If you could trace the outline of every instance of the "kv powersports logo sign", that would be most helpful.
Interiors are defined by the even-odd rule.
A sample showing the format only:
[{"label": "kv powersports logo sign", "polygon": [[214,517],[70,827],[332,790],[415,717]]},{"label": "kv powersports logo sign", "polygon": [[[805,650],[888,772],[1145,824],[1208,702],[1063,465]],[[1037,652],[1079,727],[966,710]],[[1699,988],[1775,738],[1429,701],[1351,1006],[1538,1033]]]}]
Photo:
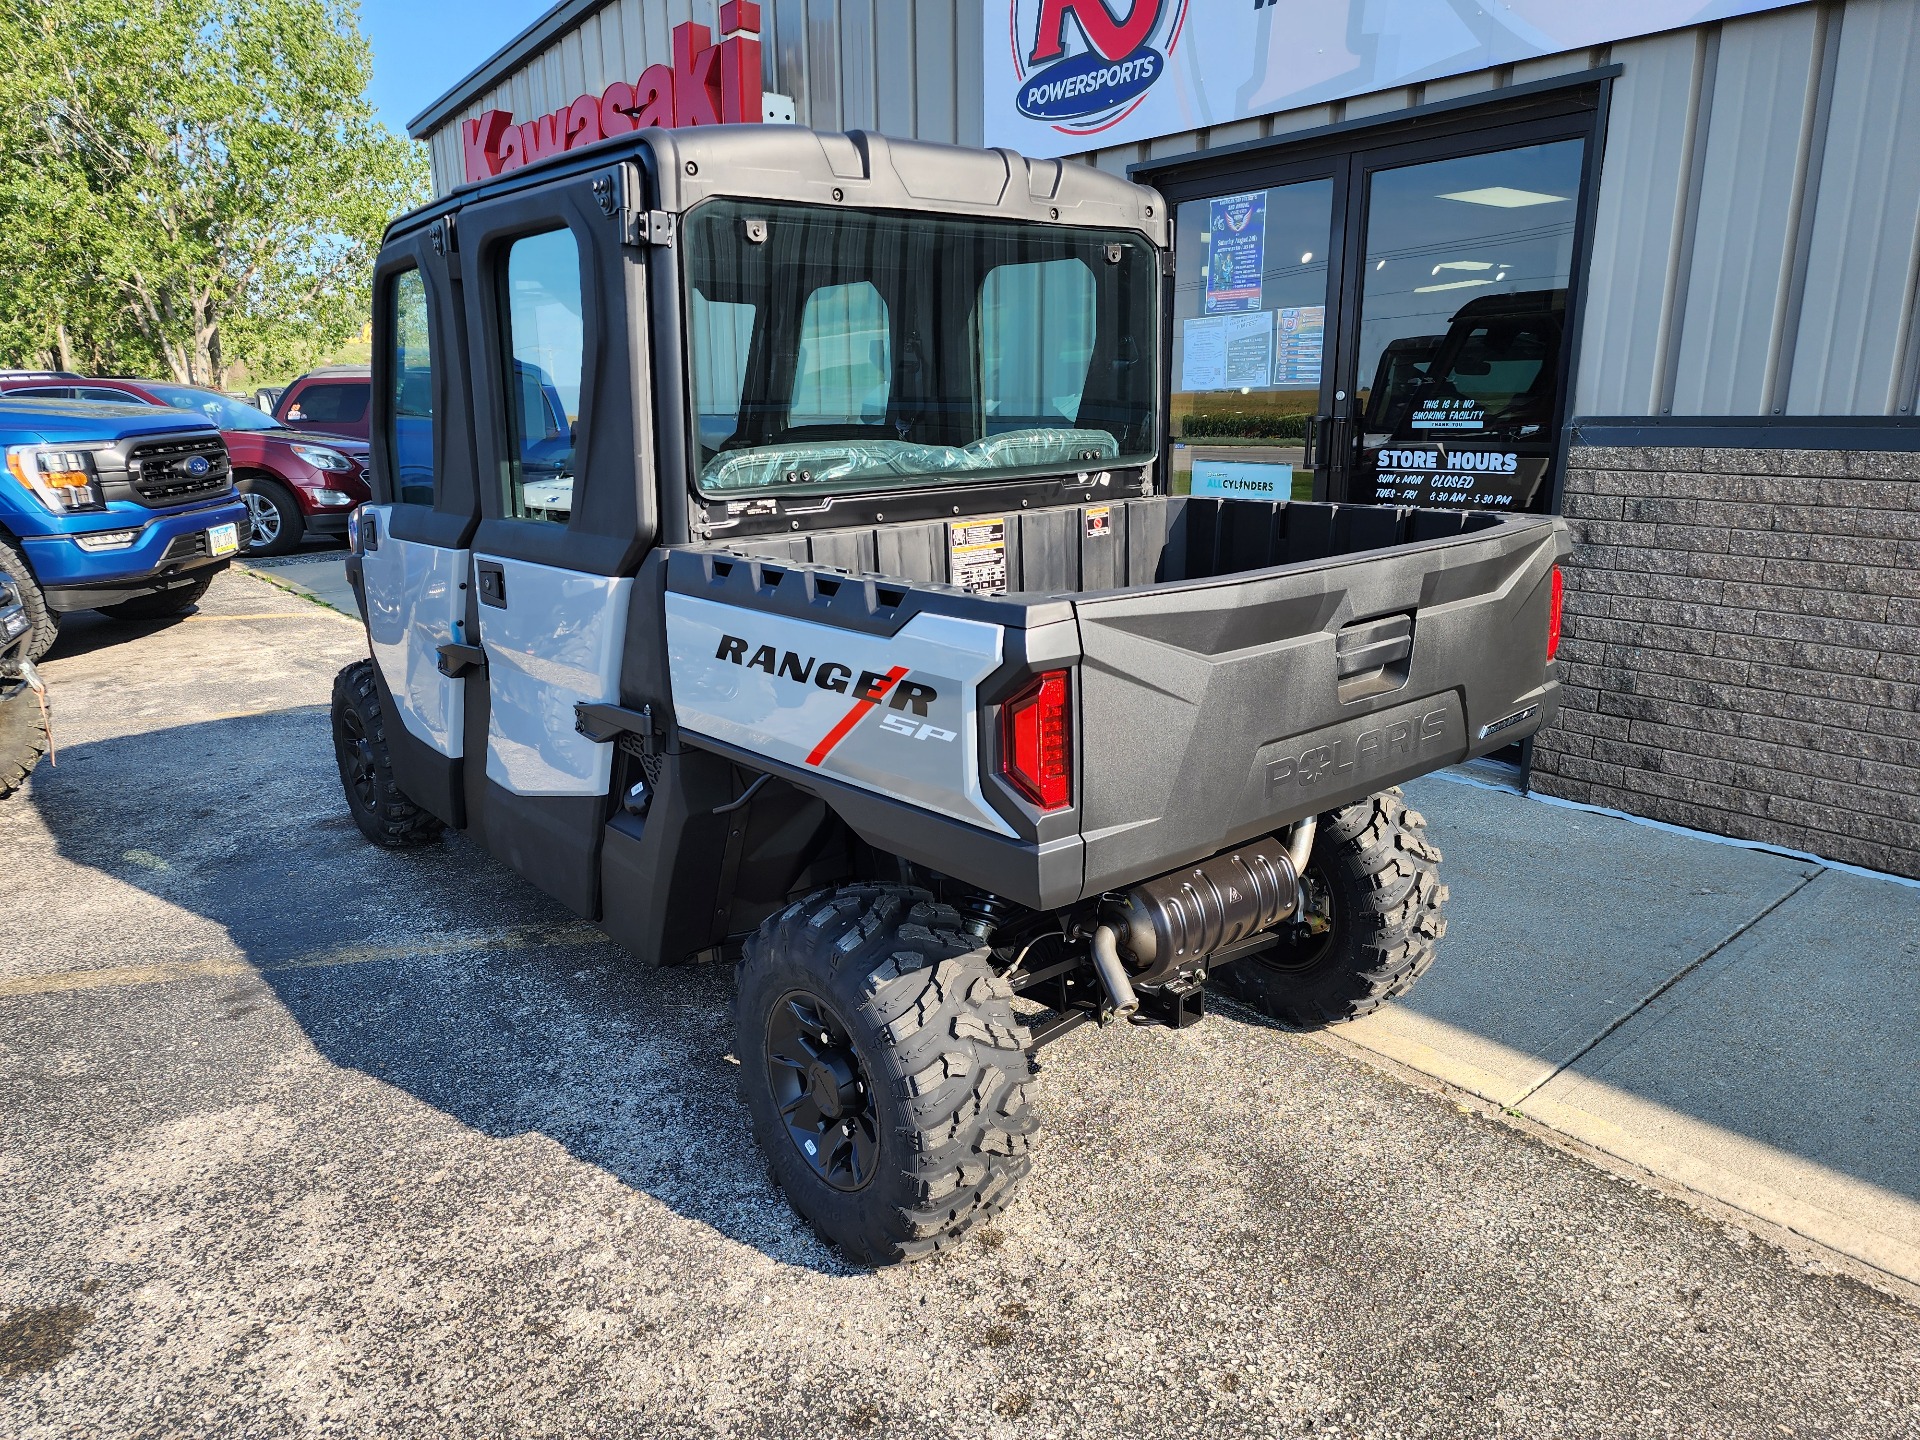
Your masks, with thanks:
[{"label": "kv powersports logo sign", "polygon": [[1014,71],[1019,81],[1013,104],[1020,114],[1070,136],[1094,136],[1121,123],[1143,103],[1151,89],[1161,81],[1181,40],[1191,0],[1008,0],[1009,32]]}]

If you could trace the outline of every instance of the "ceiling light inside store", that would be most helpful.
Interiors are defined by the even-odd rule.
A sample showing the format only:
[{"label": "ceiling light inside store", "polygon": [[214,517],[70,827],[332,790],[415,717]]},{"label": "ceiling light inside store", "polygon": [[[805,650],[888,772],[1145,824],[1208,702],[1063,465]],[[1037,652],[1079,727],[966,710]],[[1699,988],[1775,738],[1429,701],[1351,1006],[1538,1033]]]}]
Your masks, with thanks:
[{"label": "ceiling light inside store", "polygon": [[1475,272],[1488,270],[1495,268],[1491,262],[1455,261],[1441,263],[1433,267],[1432,274],[1437,275],[1443,271],[1452,270]]},{"label": "ceiling light inside store", "polygon": [[1484,279],[1470,279],[1446,282],[1415,288],[1414,293],[1431,293],[1490,285],[1495,282]]},{"label": "ceiling light inside store", "polygon": [[1491,186],[1471,190],[1441,194],[1438,198],[1499,208],[1522,208],[1551,203],[1561,203],[1570,198],[1505,186]]}]

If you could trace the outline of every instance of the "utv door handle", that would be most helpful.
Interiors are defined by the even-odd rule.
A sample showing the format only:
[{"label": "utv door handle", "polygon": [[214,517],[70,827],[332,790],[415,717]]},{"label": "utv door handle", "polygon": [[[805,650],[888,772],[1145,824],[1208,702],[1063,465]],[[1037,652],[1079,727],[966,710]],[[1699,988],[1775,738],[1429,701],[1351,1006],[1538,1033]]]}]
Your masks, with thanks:
[{"label": "utv door handle", "polygon": [[498,562],[476,561],[477,582],[480,602],[494,608],[506,608],[507,602],[503,567]]},{"label": "utv door handle", "polygon": [[487,663],[485,652],[481,647],[454,642],[448,642],[437,647],[437,668],[442,675],[451,678],[457,678],[472,669],[484,669]]}]

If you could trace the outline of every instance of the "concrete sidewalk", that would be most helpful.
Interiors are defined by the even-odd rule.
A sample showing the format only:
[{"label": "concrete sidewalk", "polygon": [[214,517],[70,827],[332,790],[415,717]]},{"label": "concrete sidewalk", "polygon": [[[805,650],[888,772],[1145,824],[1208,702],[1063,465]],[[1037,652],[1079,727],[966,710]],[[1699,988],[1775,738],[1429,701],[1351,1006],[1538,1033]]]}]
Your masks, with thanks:
[{"label": "concrete sidewalk", "polygon": [[1476,1095],[1604,1153],[1907,1281],[1920,1285],[1920,962],[1920,888],[1828,867],[1814,861],[1724,844],[1437,776],[1406,787],[1446,856],[1450,926],[1437,965],[1408,998],[1328,1036],[1337,1048],[1357,1047]]},{"label": "concrete sidewalk", "polygon": [[352,590],[346,579],[344,564],[347,553],[344,547],[330,544],[324,548],[311,546],[284,556],[238,561],[237,567],[271,583],[318,601],[351,616],[358,614]]},{"label": "concrete sidewalk", "polygon": [[[1380,1057],[1461,1089],[1576,1142],[1918,1286],[1920,1278],[1920,888],[1535,800],[1449,775],[1405,787],[1446,856],[1450,927],[1435,968],[1406,999],[1322,1037],[1333,1048]],[[338,549],[245,564],[269,581],[355,615]]]}]

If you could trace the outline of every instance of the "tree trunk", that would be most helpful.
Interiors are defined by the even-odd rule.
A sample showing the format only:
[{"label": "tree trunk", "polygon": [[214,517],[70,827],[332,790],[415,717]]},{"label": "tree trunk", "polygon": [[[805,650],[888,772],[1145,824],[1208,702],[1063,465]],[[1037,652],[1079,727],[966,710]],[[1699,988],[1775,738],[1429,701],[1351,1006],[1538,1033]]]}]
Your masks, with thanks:
[{"label": "tree trunk", "polygon": [[64,321],[56,321],[55,335],[57,348],[57,368],[66,371],[74,371],[73,357],[71,344]]}]

